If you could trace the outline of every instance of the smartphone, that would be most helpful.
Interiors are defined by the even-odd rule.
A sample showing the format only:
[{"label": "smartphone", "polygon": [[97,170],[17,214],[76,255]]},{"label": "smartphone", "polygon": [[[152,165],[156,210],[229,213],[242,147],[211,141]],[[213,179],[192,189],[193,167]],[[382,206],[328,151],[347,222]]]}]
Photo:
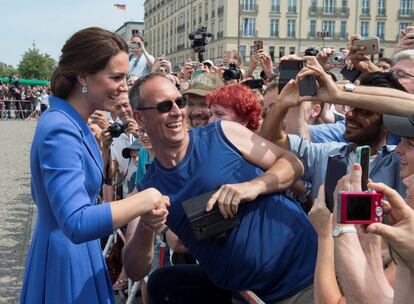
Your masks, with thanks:
[{"label": "smartphone", "polygon": [[310,75],[300,80],[299,81],[299,96],[316,96],[317,94],[317,83],[315,75]]},{"label": "smartphone", "polygon": [[362,73],[359,70],[355,69],[350,70],[345,66],[340,72],[344,77],[346,79],[353,83],[360,75]]},{"label": "smartphone", "polygon": [[250,88],[251,89],[262,89],[264,83],[263,79],[248,79],[250,80],[243,81],[242,84]]},{"label": "smartphone", "polygon": [[192,61],[192,68],[195,70],[199,69],[198,68],[198,62],[196,61]]},{"label": "smartphone", "polygon": [[259,40],[255,41],[254,42],[254,51],[264,50],[263,49],[263,41]]},{"label": "smartphone", "polygon": [[369,177],[369,173],[370,153],[370,147],[368,146],[361,146],[356,148],[356,157],[355,162],[360,164],[362,171],[361,183],[361,187],[362,191],[367,191],[368,189],[367,185]]},{"label": "smartphone", "polygon": [[300,70],[302,69],[304,65],[304,61],[300,60],[283,60],[279,65],[280,76],[279,77],[278,87],[279,93],[281,92],[284,87],[291,79],[295,79]]},{"label": "smartphone", "polygon": [[328,157],[327,169],[325,177],[325,197],[326,205],[332,214],[334,207],[334,192],[337,184],[340,179],[347,174],[347,163],[345,158],[338,154],[339,155],[333,155]]},{"label": "smartphone", "polygon": [[379,54],[380,50],[380,45],[379,38],[377,37],[367,37],[357,40],[353,40],[352,45],[355,47],[363,47],[364,49],[360,51],[361,54],[370,55]]}]

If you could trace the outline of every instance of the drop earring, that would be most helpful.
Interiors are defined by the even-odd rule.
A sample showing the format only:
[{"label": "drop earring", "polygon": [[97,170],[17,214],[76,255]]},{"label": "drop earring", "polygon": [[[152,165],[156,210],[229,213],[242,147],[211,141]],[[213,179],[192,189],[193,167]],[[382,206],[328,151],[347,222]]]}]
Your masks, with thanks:
[{"label": "drop earring", "polygon": [[83,94],[86,94],[88,92],[88,88],[86,84],[82,84],[81,90]]}]

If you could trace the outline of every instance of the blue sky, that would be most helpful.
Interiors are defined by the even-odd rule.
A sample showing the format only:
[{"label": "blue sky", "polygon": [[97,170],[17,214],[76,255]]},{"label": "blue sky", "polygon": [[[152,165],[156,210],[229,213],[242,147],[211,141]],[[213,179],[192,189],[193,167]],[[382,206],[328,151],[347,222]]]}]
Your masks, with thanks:
[{"label": "blue sky", "polygon": [[[144,10],[143,6],[144,0],[121,0],[119,1],[103,0],[0,0],[1,13],[0,18],[0,62],[17,67],[25,51],[32,47],[34,41],[37,48],[43,53],[47,53],[57,60],[60,55],[60,51],[65,41],[74,33],[80,29],[91,26],[98,26],[113,31],[119,28],[126,21],[143,21],[144,14]],[[126,12],[117,9],[113,6],[115,3],[126,4]]]}]

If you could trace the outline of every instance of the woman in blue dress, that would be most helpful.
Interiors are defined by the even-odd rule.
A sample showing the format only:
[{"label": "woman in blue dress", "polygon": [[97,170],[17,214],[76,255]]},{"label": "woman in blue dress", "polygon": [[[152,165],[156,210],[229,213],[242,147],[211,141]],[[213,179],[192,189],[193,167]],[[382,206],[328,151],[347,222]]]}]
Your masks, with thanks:
[{"label": "woman in blue dress", "polygon": [[122,39],[111,32],[98,28],[88,28],[75,33],[64,45],[59,63],[52,78],[51,86],[53,95],[50,99],[50,108],[42,115],[37,127],[32,145],[30,159],[32,178],[32,197],[38,209],[37,221],[28,255],[20,303],[114,303],[112,287],[100,245],[99,238],[110,234],[136,217],[151,212],[167,215],[168,198],[164,197],[154,188],[133,195],[120,201],[98,204],[98,198],[103,178],[102,170],[103,164],[99,148],[87,124],[88,117],[96,110],[109,111],[121,93],[127,91],[126,76],[128,69],[128,47]]}]

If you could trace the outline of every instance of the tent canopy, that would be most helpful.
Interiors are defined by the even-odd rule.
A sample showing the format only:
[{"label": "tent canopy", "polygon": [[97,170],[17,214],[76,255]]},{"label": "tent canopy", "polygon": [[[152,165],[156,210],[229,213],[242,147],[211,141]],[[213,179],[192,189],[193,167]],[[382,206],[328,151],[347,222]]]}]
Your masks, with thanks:
[{"label": "tent canopy", "polygon": [[[45,86],[50,84],[50,81],[46,80],[28,79],[18,79],[19,83],[22,85],[38,85]],[[0,76],[0,81],[2,81],[7,84],[8,82],[9,84],[9,77],[5,77],[1,78]]]}]

